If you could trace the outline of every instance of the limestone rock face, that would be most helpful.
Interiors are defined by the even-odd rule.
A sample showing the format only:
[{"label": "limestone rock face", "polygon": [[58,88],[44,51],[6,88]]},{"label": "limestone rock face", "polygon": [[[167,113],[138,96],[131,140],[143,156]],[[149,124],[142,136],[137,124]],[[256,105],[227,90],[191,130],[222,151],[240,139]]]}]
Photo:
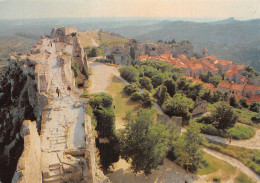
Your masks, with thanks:
[{"label": "limestone rock face", "polygon": [[37,127],[39,131],[41,127],[41,117],[42,111],[47,101],[45,97],[39,93],[38,88],[38,78],[36,73],[34,72],[36,63],[27,59],[20,61],[10,61],[9,64],[8,70],[3,78],[0,82],[0,104],[1,102],[0,111],[0,170],[10,170],[8,171],[0,171],[0,179],[4,182],[10,182],[18,160],[22,153],[24,145],[23,135],[20,132],[21,127],[24,120],[29,120],[36,121]]},{"label": "limestone rock face", "polygon": [[23,122],[20,132],[21,136],[23,136],[24,140],[25,147],[21,157],[18,162],[17,169],[13,177],[12,182],[12,183],[16,183],[37,182],[42,182],[41,168],[40,165],[41,152],[40,145],[40,136],[38,135],[35,122],[33,122],[28,120]]},{"label": "limestone rock face", "polygon": [[199,55],[194,52],[194,48],[191,42],[187,41],[182,41],[172,46],[172,45],[160,42],[158,43],[141,43],[133,42],[135,43],[130,43],[127,45],[116,45],[112,47],[110,47],[104,48],[103,52],[107,59],[111,60],[112,63],[120,65],[131,65],[132,61],[134,60],[138,60],[139,57],[143,55],[154,56],[158,56],[166,52],[166,51],[170,51],[173,55],[175,57],[176,57],[180,54],[184,54],[188,57],[199,57]]},{"label": "limestone rock face", "polygon": [[189,41],[182,41],[178,43],[172,48],[171,53],[173,53],[173,56],[176,57],[178,56],[176,55],[183,54],[188,57],[190,58],[191,57],[196,56],[194,52],[194,48],[191,42]]}]

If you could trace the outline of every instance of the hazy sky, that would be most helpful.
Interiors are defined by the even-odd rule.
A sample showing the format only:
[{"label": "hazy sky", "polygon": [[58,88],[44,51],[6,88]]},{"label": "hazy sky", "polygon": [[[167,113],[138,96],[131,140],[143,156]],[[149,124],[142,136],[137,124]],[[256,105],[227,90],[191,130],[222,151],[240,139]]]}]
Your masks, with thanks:
[{"label": "hazy sky", "polygon": [[234,17],[240,19],[247,19],[260,18],[260,0],[0,0],[0,18],[49,18],[62,17],[66,18],[71,17],[178,17],[201,18],[205,17],[210,18],[223,18]]}]

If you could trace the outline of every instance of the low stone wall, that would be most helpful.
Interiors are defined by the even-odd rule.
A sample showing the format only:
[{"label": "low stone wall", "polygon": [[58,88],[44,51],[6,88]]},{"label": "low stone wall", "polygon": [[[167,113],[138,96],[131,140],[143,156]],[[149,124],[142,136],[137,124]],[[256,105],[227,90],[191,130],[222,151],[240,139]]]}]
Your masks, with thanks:
[{"label": "low stone wall", "polygon": [[18,162],[16,171],[13,177],[12,182],[13,183],[22,183],[37,182],[41,183],[42,181],[41,169],[40,164],[41,155],[40,142],[40,138],[37,132],[36,124],[35,120],[34,122],[27,120],[25,121],[24,121],[21,128],[20,133],[24,138],[24,150]]},{"label": "low stone wall", "polygon": [[87,182],[94,183],[99,182],[97,183],[109,182],[108,179],[103,173],[97,166],[96,157],[96,145],[92,127],[91,123],[91,119],[89,115],[85,115],[85,123],[86,141],[86,147],[85,158],[87,162],[88,169],[87,176],[85,180],[87,180]]}]

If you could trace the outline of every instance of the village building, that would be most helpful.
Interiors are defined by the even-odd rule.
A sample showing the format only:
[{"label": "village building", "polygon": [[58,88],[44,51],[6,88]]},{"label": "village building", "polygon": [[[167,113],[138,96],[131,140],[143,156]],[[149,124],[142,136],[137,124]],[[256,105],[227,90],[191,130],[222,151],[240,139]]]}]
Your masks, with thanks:
[{"label": "village building", "polygon": [[247,83],[247,79],[246,77],[242,75],[242,73],[245,69],[246,66],[244,65],[232,65],[231,69],[230,69],[226,72],[224,76],[224,80],[229,81],[234,81],[234,82],[239,84],[243,84]]},{"label": "village building", "polygon": [[226,83],[222,82],[218,84],[217,89],[219,89],[221,91],[231,94],[241,96],[243,96],[243,92],[244,90],[245,84],[230,83]]},{"label": "village building", "polygon": [[250,98],[251,98],[257,95],[258,96],[260,96],[260,86],[248,85],[246,85],[244,89],[243,96]]}]

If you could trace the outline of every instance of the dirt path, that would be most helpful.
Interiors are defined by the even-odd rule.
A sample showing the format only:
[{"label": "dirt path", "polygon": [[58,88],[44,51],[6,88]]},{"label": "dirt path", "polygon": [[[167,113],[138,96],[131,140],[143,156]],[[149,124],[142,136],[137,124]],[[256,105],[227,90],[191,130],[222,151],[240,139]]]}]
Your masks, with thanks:
[{"label": "dirt path", "polygon": [[116,73],[118,73],[117,69],[98,62],[91,62],[90,61],[89,66],[92,72],[92,74],[90,77],[91,82],[91,86],[88,89],[89,94],[105,92],[108,86],[110,85],[111,81],[111,75],[119,75]]},{"label": "dirt path", "polygon": [[[61,67],[55,47],[55,43],[53,43],[53,47],[47,47],[48,51],[51,52],[47,70],[48,69],[51,73],[52,80],[50,88],[48,92],[49,105],[49,112],[45,123],[43,126],[41,137],[41,147],[42,151],[41,166],[43,171],[43,175],[44,181],[61,181],[60,163],[63,158],[63,154],[66,149],[76,149],[79,147],[85,147],[85,131],[82,125],[84,122],[84,113],[83,102],[78,102],[83,104],[80,108],[75,108],[74,105],[78,100],[77,97],[72,94],[69,96],[66,92],[66,86],[62,81]],[[62,93],[60,97],[58,97],[55,91],[58,86]]]},{"label": "dirt path", "polygon": [[228,163],[235,167],[237,167],[239,169],[251,178],[255,180],[256,182],[260,182],[260,176],[256,174],[256,173],[239,161],[235,159],[223,154],[212,150],[207,148],[202,149],[207,153],[211,155]]}]

